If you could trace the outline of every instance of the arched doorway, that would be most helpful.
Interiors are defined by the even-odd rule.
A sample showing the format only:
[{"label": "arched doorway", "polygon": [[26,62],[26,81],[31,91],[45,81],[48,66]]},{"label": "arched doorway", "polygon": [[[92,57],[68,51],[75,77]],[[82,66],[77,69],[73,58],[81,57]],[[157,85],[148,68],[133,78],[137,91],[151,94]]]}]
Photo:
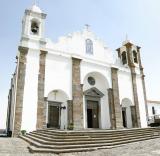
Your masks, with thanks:
[{"label": "arched doorway", "polygon": [[123,126],[125,128],[132,128],[134,123],[132,122],[134,122],[133,117],[133,109],[134,107],[130,99],[126,98],[124,98],[121,103],[122,108],[122,112]]},{"label": "arched doorway", "polygon": [[66,129],[67,127],[67,103],[68,97],[65,92],[64,92],[61,90],[55,90],[51,91],[48,95],[47,102],[48,104],[47,109],[48,107],[47,112],[47,127],[49,128]]},{"label": "arched doorway", "polygon": [[98,72],[91,72],[86,75],[83,82],[83,86],[84,102],[83,100],[84,108],[83,112],[84,116],[84,127],[87,128],[94,128],[109,129],[111,124],[110,123],[109,105],[108,102],[108,93],[107,91],[109,87],[108,81],[104,75]]},{"label": "arched doorway", "polygon": [[102,92],[97,89],[98,88],[92,87],[94,88],[89,89],[84,92],[85,98],[86,107],[87,113],[87,128],[99,128],[99,107],[101,99],[104,95]]}]

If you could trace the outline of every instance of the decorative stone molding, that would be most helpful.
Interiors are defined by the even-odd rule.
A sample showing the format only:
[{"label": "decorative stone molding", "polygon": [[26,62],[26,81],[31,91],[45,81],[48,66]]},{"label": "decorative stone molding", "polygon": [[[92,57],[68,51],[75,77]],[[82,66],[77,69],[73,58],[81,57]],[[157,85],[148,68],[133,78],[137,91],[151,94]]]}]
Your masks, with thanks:
[{"label": "decorative stone molding", "polygon": [[12,136],[15,137],[16,137],[20,134],[22,118],[23,102],[24,87],[25,83],[26,64],[27,59],[26,57],[28,53],[28,48],[24,47],[21,47],[21,45],[18,49],[20,53],[19,54],[18,64],[17,69],[18,67],[17,72],[17,85],[16,96],[15,109],[14,124]]},{"label": "decorative stone molding", "polygon": [[47,15],[48,14],[42,13],[34,12],[30,10],[25,10],[25,14],[28,15],[37,16],[43,18],[41,19],[45,19]]},{"label": "decorative stone molding", "polygon": [[102,98],[104,95],[102,92],[95,87],[93,87],[89,89],[83,92],[85,93],[82,93],[86,96],[95,97]]},{"label": "decorative stone molding", "polygon": [[73,119],[74,129],[82,129],[84,128],[83,123],[83,85],[80,84],[80,67],[81,59],[76,58],[72,57],[72,89],[73,105]]},{"label": "decorative stone molding", "polygon": [[113,100],[114,106],[115,120],[114,118],[115,122],[114,125],[116,129],[120,129],[123,128],[122,116],[122,112],[120,104],[119,93],[118,77],[118,70],[117,68],[113,68],[112,66],[111,70],[112,82],[112,86],[113,92],[112,90],[113,94]]},{"label": "decorative stone molding", "polygon": [[38,96],[37,111],[37,123],[36,127],[37,129],[41,129],[46,127],[46,104],[44,96],[44,92],[45,76],[45,68],[46,60],[46,56],[48,52],[46,51],[42,51],[41,49],[40,53],[39,64],[39,68],[38,83]]}]

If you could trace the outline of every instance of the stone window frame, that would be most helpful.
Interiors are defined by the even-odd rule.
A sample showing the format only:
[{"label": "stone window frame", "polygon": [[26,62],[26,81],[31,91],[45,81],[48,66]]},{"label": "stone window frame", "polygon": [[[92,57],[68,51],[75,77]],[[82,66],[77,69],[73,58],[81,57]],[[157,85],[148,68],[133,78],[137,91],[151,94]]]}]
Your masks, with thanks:
[{"label": "stone window frame", "polygon": [[90,76],[87,78],[87,80],[89,85],[94,86],[96,83],[96,81],[94,77]]},{"label": "stone window frame", "polygon": [[93,41],[91,39],[87,38],[85,41],[86,50],[86,54],[94,55],[93,54]]}]

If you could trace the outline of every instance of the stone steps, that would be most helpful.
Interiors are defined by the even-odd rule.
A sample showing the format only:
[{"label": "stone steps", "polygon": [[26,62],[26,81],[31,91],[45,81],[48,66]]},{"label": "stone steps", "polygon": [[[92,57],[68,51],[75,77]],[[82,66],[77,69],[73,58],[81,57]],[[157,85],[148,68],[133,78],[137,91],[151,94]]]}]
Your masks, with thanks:
[{"label": "stone steps", "polygon": [[151,134],[152,133],[148,132],[144,134],[142,133],[137,133],[125,135],[115,136],[106,136],[104,135],[103,137],[93,136],[91,137],[89,136],[85,138],[77,138],[79,139],[74,138],[73,140],[73,138],[67,139],[69,138],[65,139],[67,138],[63,139],[55,139],[50,137],[42,136],[44,135],[33,134],[29,134],[26,136],[31,137],[29,136],[34,137],[35,137],[39,139],[41,139],[47,141],[62,143],[67,142],[69,143],[74,141],[74,143],[78,142],[82,141],[80,142],[95,141],[102,141],[100,140],[104,141],[102,140],[107,141],[114,140],[124,138],[133,137],[137,136],[136,137],[140,136],[138,137],[142,136],[147,135],[151,136]]},{"label": "stone steps", "polygon": [[78,133],[78,136],[83,136],[91,134],[102,135],[100,134],[104,135],[103,134],[107,135],[108,133],[108,135],[112,134],[116,134],[119,133],[117,134],[123,133],[121,134],[127,133],[131,133],[136,132],[137,129],[139,132],[148,131],[157,130],[154,128],[143,128],[141,129],[135,128],[131,129],[127,129],[117,130],[96,130],[80,131],[64,131],[50,130],[52,129],[48,130],[47,129],[45,130],[41,130],[33,131],[34,134],[34,132],[39,133],[55,134],[58,136],[65,136],[67,133],[67,136],[77,136]]},{"label": "stone steps", "polygon": [[111,148],[119,146],[125,144],[133,142],[146,140],[155,138],[160,137],[160,129],[158,128],[144,128],[142,129],[118,130],[111,131],[105,130],[92,130],[87,132],[85,131],[69,131],[65,131],[51,130],[52,129],[46,130],[41,130],[35,131],[24,136],[20,136],[21,138],[30,143],[29,149],[31,152],[50,153],[60,153],[73,152],[90,151],[98,149],[107,148]]},{"label": "stone steps", "polygon": [[[74,145],[80,145],[84,144],[82,145],[88,144],[86,145],[90,144],[99,143],[97,144],[102,143],[109,143],[118,142],[124,140],[124,141],[129,139],[128,138],[128,137],[125,137],[121,138],[117,138],[108,140],[110,139],[108,139],[104,140],[106,139],[100,140],[96,140],[91,138],[90,140],[86,141],[87,140],[79,141],[74,141]],[[56,145],[54,146],[59,145],[69,145],[72,143],[70,142],[66,142],[62,141],[64,142],[52,141],[47,141],[43,139],[37,138],[39,137],[35,137],[28,135],[27,137],[39,143],[47,145]],[[138,138],[151,137],[149,134],[147,135],[142,135],[129,137],[130,139],[136,139],[138,136]]]},{"label": "stone steps", "polygon": [[94,133],[90,132],[92,133],[86,133],[79,135],[79,131],[77,134],[71,135],[70,133],[70,135],[66,132],[65,131],[63,135],[59,134],[57,134],[50,132],[46,131],[42,131],[32,132],[33,134],[37,134],[49,136],[52,136],[56,138],[65,138],[63,137],[68,138],[66,137],[71,138],[71,137],[74,138],[81,138],[81,137],[83,138],[87,136],[99,135],[98,136],[98,137],[102,136],[102,138],[105,134],[105,136],[109,135],[107,136],[115,135],[113,136],[118,135],[122,135],[127,134],[125,135],[130,134],[137,133],[152,132],[154,130],[154,131],[158,131],[159,133],[159,130],[154,129],[148,129],[144,130],[137,130],[139,131],[135,130],[129,131],[124,130],[126,131],[123,130],[119,132],[120,131],[116,132],[108,132],[104,133],[103,131],[103,133],[99,132]]},{"label": "stone steps", "polygon": [[100,132],[102,131],[94,132],[91,131],[87,132],[80,132],[82,133],[76,132],[78,133],[74,132],[73,131],[73,135],[71,132],[67,133],[69,132],[65,132],[61,133],[63,132],[57,134],[57,133],[49,131],[43,131],[45,130],[41,131],[34,132],[32,133],[37,133],[42,134],[51,135],[55,137],[56,138],[65,138],[63,137],[68,138],[72,137],[75,138],[73,137],[79,138],[88,136],[93,135],[91,136],[96,135],[104,137],[102,136],[106,135],[110,136],[111,135],[118,135],[122,134],[120,135],[135,133],[140,132],[144,133],[142,132],[148,132],[146,131],[150,132],[154,130],[155,131],[157,130],[152,128],[146,128],[148,129],[144,129],[140,130],[142,129],[137,130],[139,129],[131,130],[126,130],[107,132]]}]

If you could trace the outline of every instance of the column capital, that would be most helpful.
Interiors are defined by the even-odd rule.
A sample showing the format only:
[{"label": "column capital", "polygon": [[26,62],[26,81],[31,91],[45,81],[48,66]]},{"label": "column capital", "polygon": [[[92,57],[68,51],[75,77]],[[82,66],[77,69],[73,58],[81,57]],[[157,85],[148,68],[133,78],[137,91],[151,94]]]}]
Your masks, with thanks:
[{"label": "column capital", "polygon": [[47,55],[48,53],[48,51],[42,50],[40,50],[40,55]]},{"label": "column capital", "polygon": [[71,57],[73,61],[74,59],[76,62],[76,60],[81,62],[83,60],[81,58],[73,57]]},{"label": "column capital", "polygon": [[114,69],[114,71],[118,71],[119,69],[116,67],[111,67],[112,72]]},{"label": "column capital", "polygon": [[25,56],[28,52],[29,48],[21,46],[18,47],[19,52],[24,54]]}]

